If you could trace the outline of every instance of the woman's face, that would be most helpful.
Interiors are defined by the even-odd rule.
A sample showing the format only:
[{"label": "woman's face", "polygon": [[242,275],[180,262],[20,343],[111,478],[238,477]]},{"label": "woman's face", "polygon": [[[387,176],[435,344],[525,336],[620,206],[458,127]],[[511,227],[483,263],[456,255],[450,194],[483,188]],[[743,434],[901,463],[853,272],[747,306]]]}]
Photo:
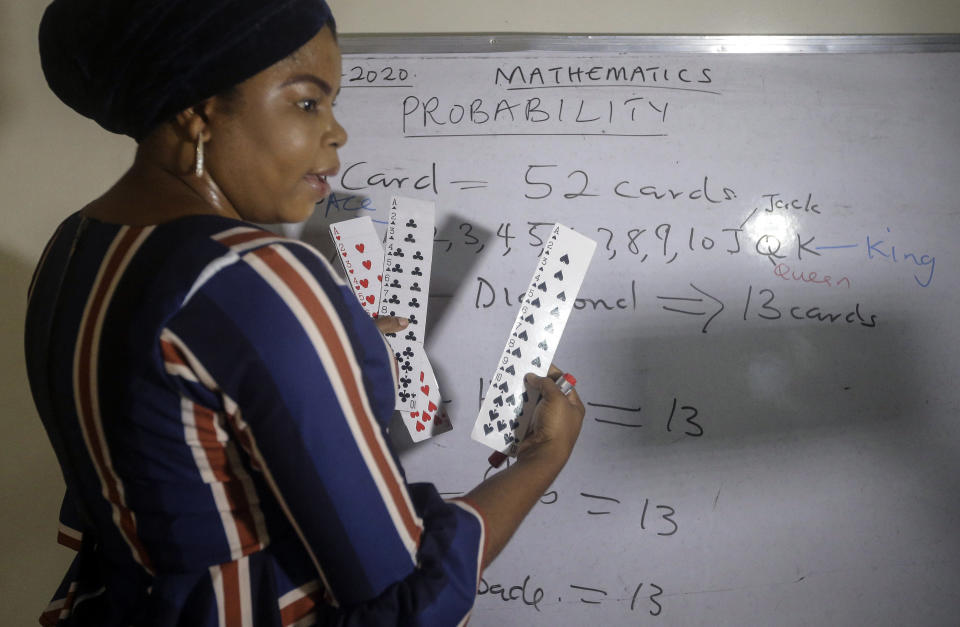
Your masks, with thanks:
[{"label": "woman's face", "polygon": [[329,27],[324,27],[316,36],[293,54],[238,85],[235,98],[214,97],[208,120],[210,138],[205,147],[207,169],[223,194],[243,220],[261,223],[296,222],[304,220],[311,215],[314,205],[330,193],[326,178],[336,175],[339,167],[338,148],[344,145],[348,135],[334,118],[333,107],[341,82],[341,57],[338,46]]}]

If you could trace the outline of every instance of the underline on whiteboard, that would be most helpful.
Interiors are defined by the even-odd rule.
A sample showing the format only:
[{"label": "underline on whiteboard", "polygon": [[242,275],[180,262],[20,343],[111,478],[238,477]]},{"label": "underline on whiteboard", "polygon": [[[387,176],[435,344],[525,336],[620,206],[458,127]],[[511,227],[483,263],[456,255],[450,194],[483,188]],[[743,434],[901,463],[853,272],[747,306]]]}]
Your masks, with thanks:
[{"label": "underline on whiteboard", "polygon": [[341,85],[342,89],[357,88],[401,88],[412,89],[417,86],[411,85]]},{"label": "underline on whiteboard", "polygon": [[668,137],[668,134],[630,134],[608,133],[465,133],[461,134],[438,134],[416,135],[404,135],[403,138],[440,138],[475,137],[523,136],[584,137],[590,136],[593,137],[647,137],[651,138],[658,137]]},{"label": "underline on whiteboard", "polygon": [[715,95],[723,95],[722,92],[718,92],[709,90],[692,88],[640,85],[611,84],[591,84],[587,85],[549,85],[535,86],[513,87],[506,88],[507,91],[524,90],[553,89],[570,89],[593,88],[621,88],[644,89],[654,89],[703,93]]},{"label": "underline on whiteboard", "polygon": [[852,244],[848,245],[824,246],[815,247],[816,250],[825,250],[840,249],[857,248],[860,244]]}]

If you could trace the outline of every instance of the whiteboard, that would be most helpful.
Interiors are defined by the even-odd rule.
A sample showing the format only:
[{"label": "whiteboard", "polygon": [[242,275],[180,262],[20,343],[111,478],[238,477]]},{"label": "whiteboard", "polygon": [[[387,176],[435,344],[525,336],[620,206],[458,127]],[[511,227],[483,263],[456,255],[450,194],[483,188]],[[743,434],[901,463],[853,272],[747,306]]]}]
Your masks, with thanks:
[{"label": "whiteboard", "polygon": [[455,429],[417,447],[404,442],[403,428],[392,429],[409,481],[431,481],[448,497],[468,491],[486,475],[488,450],[468,437],[549,225],[557,221],[597,240],[597,251],[556,356],[558,366],[575,374],[587,411],[580,441],[567,467],[496,562],[484,574],[471,625],[954,625],[960,612],[960,419],[957,240],[960,235],[960,58],[954,38],[912,47],[903,39],[797,38],[789,45],[763,38],[650,40],[642,38],[421,39],[344,38],[343,89],[335,112],[350,134],[332,196],[302,228],[301,237],[330,253],[327,225],[364,214],[382,221],[392,194],[434,200],[438,218],[427,346]]}]

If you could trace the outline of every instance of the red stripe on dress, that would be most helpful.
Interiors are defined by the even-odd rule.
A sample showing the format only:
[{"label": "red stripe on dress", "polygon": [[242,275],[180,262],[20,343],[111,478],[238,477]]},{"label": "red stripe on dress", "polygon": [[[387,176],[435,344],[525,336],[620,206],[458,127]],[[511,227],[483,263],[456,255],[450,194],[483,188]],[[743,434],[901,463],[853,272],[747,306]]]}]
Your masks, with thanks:
[{"label": "red stripe on dress", "polygon": [[213,237],[226,246],[231,247],[247,243],[261,239],[275,239],[279,237],[275,234],[257,230],[239,233],[222,238]]},{"label": "red stripe on dress", "polygon": [[380,447],[372,426],[373,421],[364,410],[361,393],[357,386],[348,357],[339,336],[323,306],[297,271],[275,251],[269,248],[253,251],[290,289],[308,314],[323,338],[324,344],[333,358],[353,413],[357,418],[357,423],[404,524],[415,544],[419,546],[422,529],[417,523],[404,498],[404,488],[396,481],[385,453]]},{"label": "red stripe on dress", "polygon": [[282,608],[281,609],[281,622],[284,627],[288,627],[305,618],[309,615],[314,612],[319,602],[321,593],[319,589],[297,600]]},{"label": "red stripe on dress", "polygon": [[188,367],[188,365],[175,346],[168,341],[162,339],[160,340],[162,354],[165,362],[179,366]]},{"label": "red stripe on dress", "polygon": [[256,525],[246,493],[241,480],[230,465],[225,445],[218,441],[215,423],[216,416],[210,409],[194,403],[193,408],[197,436],[207,458],[208,464],[215,478],[223,486],[241,546],[242,554],[247,555],[260,549],[261,542],[257,534]]},{"label": "red stripe on dress", "polygon": [[229,627],[238,626],[242,624],[241,619],[241,595],[239,575],[239,571],[237,562],[230,562],[220,566],[222,581],[224,613],[224,624]]},{"label": "red stripe on dress", "polygon": [[102,448],[93,407],[93,391],[89,385],[92,380],[91,373],[98,365],[92,364],[93,336],[98,319],[104,314],[106,293],[115,276],[124,257],[145,227],[130,227],[122,237],[111,257],[105,261],[105,268],[95,289],[87,315],[86,323],[81,332],[79,347],[78,370],[79,385],[77,391],[78,400],[81,408],[80,417],[82,428],[87,431],[91,457],[98,468],[107,492],[107,498],[118,511],[120,530],[132,547],[136,558],[145,568],[152,571],[151,561],[136,532],[136,526],[132,513],[121,497],[119,484],[107,460],[107,452]]},{"label": "red stripe on dress", "polygon": [[57,537],[57,542],[61,545],[79,552],[82,546],[82,541],[66,534],[59,530]]}]

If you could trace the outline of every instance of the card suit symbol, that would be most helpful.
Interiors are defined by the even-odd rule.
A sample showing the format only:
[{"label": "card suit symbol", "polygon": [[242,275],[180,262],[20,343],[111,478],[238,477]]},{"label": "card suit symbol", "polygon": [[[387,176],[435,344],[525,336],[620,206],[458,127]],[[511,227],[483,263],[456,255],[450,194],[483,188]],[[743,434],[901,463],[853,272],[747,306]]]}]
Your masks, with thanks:
[{"label": "card suit symbol", "polygon": [[409,346],[404,349],[404,350],[402,354],[403,356],[409,358],[411,357],[415,354]]},{"label": "card suit symbol", "polygon": [[369,284],[369,283],[368,279],[361,279],[360,281],[359,279],[359,283],[363,288],[367,288]]},{"label": "card suit symbol", "polygon": [[393,252],[393,256],[397,257],[401,257],[401,258],[405,256],[401,248],[397,247],[395,251]]},{"label": "card suit symbol", "polygon": [[398,393],[398,395],[403,402],[405,402],[409,399],[411,395],[408,392],[402,391]]},{"label": "card suit symbol", "polygon": [[515,419],[513,419],[509,421],[509,425],[511,429],[515,431],[519,428],[519,421]]},{"label": "card suit symbol", "polygon": [[559,307],[556,307],[550,312],[552,316],[553,316],[559,319],[560,315]]},{"label": "card suit symbol", "polygon": [[378,281],[382,282],[383,278],[382,280],[382,274],[381,274],[377,276],[378,280]]},{"label": "card suit symbol", "polygon": [[426,429],[425,425],[421,422],[418,421],[416,424],[416,430],[419,432],[423,431]]},{"label": "card suit symbol", "polygon": [[419,377],[420,382],[423,383],[425,380],[425,372],[421,371]]},{"label": "card suit symbol", "polygon": [[[396,311],[394,310],[390,310],[389,315],[392,316],[396,316]],[[394,336],[396,335],[394,334],[393,334]]]},{"label": "card suit symbol", "polygon": [[408,331],[408,332],[404,338],[404,339],[412,341],[416,341],[416,336],[412,331]]},{"label": "card suit symbol", "polygon": [[403,271],[400,265],[401,264],[395,264],[391,270],[393,272],[399,273],[403,273]]},{"label": "card suit symbol", "polygon": [[565,294],[565,291],[563,291],[557,295],[557,299],[561,302],[565,302],[567,298]]},{"label": "card suit symbol", "polygon": [[490,409],[488,413],[491,421],[496,420],[499,416],[499,412]]},{"label": "card suit symbol", "polygon": [[544,351],[548,351],[549,349],[548,345],[545,341],[541,341],[538,345],[539,348]]},{"label": "card suit symbol", "polygon": [[401,368],[402,371],[409,372],[413,370],[413,366],[408,363],[410,362],[405,362],[403,366]]},{"label": "card suit symbol", "polygon": [[493,400],[493,404],[498,407],[502,407],[503,405],[503,399],[502,395],[500,396],[499,396]]},{"label": "card suit symbol", "polygon": [[363,253],[365,248],[365,245],[361,243],[360,244],[356,244],[355,247],[358,252]]},{"label": "card suit symbol", "polygon": [[511,395],[511,396],[507,398],[506,402],[510,405],[515,405],[516,403],[516,399],[515,395]]},{"label": "card suit symbol", "polygon": [[408,228],[417,228],[417,224],[415,223],[414,219],[410,218],[406,224],[407,229]]},{"label": "card suit symbol", "polygon": [[378,318],[379,314],[378,312],[373,312],[372,315],[373,318]]},{"label": "card suit symbol", "polygon": [[408,306],[416,308],[419,308],[420,305],[417,299],[418,298],[412,298],[412,299],[408,304]]},{"label": "card suit symbol", "polygon": [[422,276],[423,274],[419,266],[418,266],[414,268],[414,270],[410,273],[414,276]]},{"label": "card suit symbol", "polygon": [[538,355],[531,363],[533,366],[538,367],[542,367],[541,361]]},{"label": "card suit symbol", "polygon": [[416,419],[414,418],[418,418],[420,416],[420,412],[418,411],[413,411],[411,412],[410,413],[410,417]]},{"label": "card suit symbol", "polygon": [[549,323],[544,329],[544,331],[551,334],[554,332],[554,328],[552,323]]},{"label": "card suit symbol", "polygon": [[554,278],[555,278],[561,281],[563,280],[563,275],[562,270],[554,274]]},{"label": "card suit symbol", "polygon": [[537,286],[541,291],[546,292],[547,288],[547,286],[545,282],[542,282]]},{"label": "card suit symbol", "polygon": [[398,288],[402,287],[401,286],[401,285],[397,279],[395,279],[390,283],[389,287]]},{"label": "card suit symbol", "polygon": [[[388,301],[391,304],[398,304],[401,302],[400,301],[396,294],[392,294]],[[392,311],[390,315],[393,315]]]},{"label": "card suit symbol", "polygon": [[513,411],[516,416],[520,416],[523,412],[523,406],[521,405],[517,405],[514,409]]},{"label": "card suit symbol", "polygon": [[484,424],[483,427],[484,433],[487,437],[488,436],[493,432],[494,428],[494,427],[488,424]]},{"label": "card suit symbol", "polygon": [[509,390],[509,386],[507,382],[505,381],[497,388],[499,389],[503,392],[507,392]]},{"label": "card suit symbol", "polygon": [[421,262],[424,258],[420,250],[416,251],[412,258],[416,260],[421,260]]},{"label": "card suit symbol", "polygon": [[565,253],[560,259],[561,262],[565,264],[569,265],[570,259],[569,261],[569,256]]},{"label": "card suit symbol", "polygon": [[508,433],[507,433],[505,434],[504,435],[504,440],[505,444],[511,444],[515,439],[515,438],[512,434]]},{"label": "card suit symbol", "polygon": [[340,234],[339,236],[338,234],[336,237],[336,241],[337,240],[339,241],[341,238]]},{"label": "card suit symbol", "polygon": [[412,291],[419,292],[423,290],[419,286],[418,282],[414,282],[410,289]]},{"label": "card suit symbol", "polygon": [[425,410],[422,415],[422,417],[423,421],[428,422],[432,420],[432,416],[430,416]]},{"label": "card suit symbol", "polygon": [[432,401],[430,401],[428,405],[428,411],[433,412],[435,412],[438,408],[436,404]]},{"label": "card suit symbol", "polygon": [[496,423],[498,431],[502,432],[507,427],[507,423],[506,422],[501,420]]},{"label": "card suit symbol", "polygon": [[406,237],[404,239],[405,242],[415,243],[416,241],[413,236],[412,234],[408,233]]},{"label": "card suit symbol", "polygon": [[353,274],[354,272],[355,271],[351,268],[349,271],[350,274]]},{"label": "card suit symbol", "polygon": [[538,297],[531,302],[531,305],[536,307],[538,308],[542,305]]},{"label": "card suit symbol", "polygon": [[399,380],[401,384],[404,388],[407,388],[412,381],[409,377],[403,377],[399,379]]},{"label": "card suit symbol", "polygon": [[418,324],[418,322],[415,316],[415,314],[410,314],[408,317],[410,324]]},{"label": "card suit symbol", "polygon": [[366,300],[366,302],[372,305],[375,301],[375,296],[371,295],[368,295],[365,300]]},{"label": "card suit symbol", "polygon": [[506,372],[511,375],[515,375],[516,373],[515,369],[513,365],[511,365],[506,368]]},{"label": "card suit symbol", "polygon": [[522,356],[522,354],[519,347],[510,353],[514,356],[518,358]]},{"label": "card suit symbol", "polygon": [[526,341],[528,340],[528,335],[526,331],[526,329],[516,336],[521,340]]},{"label": "card suit symbol", "polygon": [[430,391],[430,386],[428,385],[422,385],[420,389],[423,394],[428,395],[429,395]]},{"label": "card suit symbol", "polygon": [[535,321],[533,315],[532,317],[532,314],[523,319],[525,320],[524,321],[530,324],[534,324]]}]

